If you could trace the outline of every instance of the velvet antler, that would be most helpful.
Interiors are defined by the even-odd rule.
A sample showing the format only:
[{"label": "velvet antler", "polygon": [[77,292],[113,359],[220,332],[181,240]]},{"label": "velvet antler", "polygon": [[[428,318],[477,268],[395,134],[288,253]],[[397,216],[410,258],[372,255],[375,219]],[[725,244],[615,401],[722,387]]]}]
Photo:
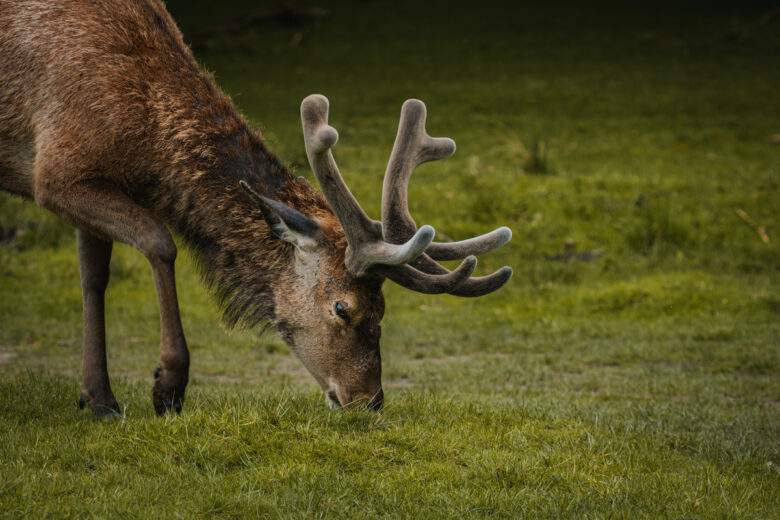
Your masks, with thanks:
[{"label": "velvet antler", "polygon": [[[361,276],[370,270],[386,277],[407,288],[424,293],[448,293],[463,296],[478,296],[496,290],[508,280],[512,271],[506,266],[489,276],[470,278],[477,263],[475,255],[495,249],[511,239],[511,231],[504,227],[481,236],[458,242],[446,243],[432,243],[436,231],[426,224],[418,229],[409,212],[407,191],[409,179],[415,167],[421,163],[450,156],[455,150],[455,143],[449,138],[431,138],[425,130],[425,105],[419,100],[409,100],[403,104],[397,136],[384,178],[382,198],[382,223],[372,220],[364,212],[344,182],[331,152],[338,139],[338,132],[328,124],[329,101],[322,95],[310,95],[301,104],[301,116],[305,143],[308,159],[327,199],[343,228],[348,242],[345,260],[348,269],[354,276]],[[435,260],[464,259],[452,272],[437,263]]]},{"label": "velvet antler", "polygon": [[[453,154],[456,148],[454,141],[448,138],[433,138],[428,135],[425,126],[427,112],[424,102],[411,98],[403,104],[396,138],[384,178],[382,200],[382,226],[385,239],[392,243],[401,242],[416,232],[417,226],[408,209],[408,184],[415,167],[422,163],[447,157]],[[489,233],[458,242],[444,243],[432,242],[413,264],[417,269],[432,275],[445,276],[450,272],[435,261],[459,259],[493,250],[508,242],[513,235],[508,227],[501,227]],[[461,296],[479,296],[496,290],[509,280],[512,273],[511,267],[505,266],[491,275],[466,279],[449,293]]]},{"label": "velvet antler", "polygon": [[301,106],[301,114],[306,151],[309,161],[327,199],[340,222],[346,235],[348,244],[346,256],[347,268],[356,276],[362,276],[371,265],[403,265],[417,258],[431,242],[436,233],[431,226],[424,226],[417,230],[405,243],[397,245],[382,241],[381,225],[367,216],[353,196],[344,182],[330,150],[338,140],[338,132],[328,124],[328,116],[329,104],[327,99],[320,95],[311,95],[304,99]]}]

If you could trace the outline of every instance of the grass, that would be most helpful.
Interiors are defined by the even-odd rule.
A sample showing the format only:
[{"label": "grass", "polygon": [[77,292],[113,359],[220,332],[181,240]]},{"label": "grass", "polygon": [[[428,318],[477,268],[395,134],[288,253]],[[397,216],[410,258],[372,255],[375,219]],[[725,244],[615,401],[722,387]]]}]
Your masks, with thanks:
[{"label": "grass", "polygon": [[[156,365],[157,315],[150,272],[142,256],[125,246],[116,246],[108,299],[109,360],[116,393],[126,412],[122,420],[96,421],[76,409],[81,335],[80,293],[73,231],[54,217],[8,196],[0,196],[0,509],[4,516],[190,516],[459,517],[463,516],[776,517],[780,496],[780,227],[780,171],[777,21],[759,6],[709,8],[529,5],[511,8],[484,2],[479,15],[454,4],[443,19],[434,6],[381,1],[331,4],[328,18],[300,25],[270,24],[235,35],[197,42],[198,56],[285,161],[308,177],[296,106],[311,91],[331,98],[331,120],[342,135],[335,153],[350,185],[370,214],[378,215],[381,179],[403,99],[417,96],[428,103],[430,133],[456,138],[459,152],[449,160],[418,168],[411,185],[412,214],[456,239],[507,223],[516,233],[512,244],[480,261],[483,272],[510,263],[516,275],[503,291],[478,300],[416,295],[388,284],[382,346],[387,408],[382,414],[330,412],[304,370],[276,336],[225,330],[186,253],[177,261],[183,316],[193,354],[191,389],[183,416],[157,420],[150,405],[151,370]],[[216,4],[200,0],[169,3],[186,34],[197,34],[212,22],[252,10],[255,2]],[[534,153],[555,175],[526,170]],[[570,249],[602,255],[569,255]]]},{"label": "grass", "polygon": [[[119,421],[89,421],[75,414],[69,396],[77,387],[58,378],[28,376],[0,387],[7,442],[3,452],[12,452],[5,465],[18,476],[2,483],[4,504],[11,515],[81,514],[87,511],[98,516],[293,516],[516,516],[524,514],[573,515],[597,511],[677,515],[761,515],[761,504],[775,496],[770,478],[752,472],[747,461],[733,462],[729,471],[705,456],[693,454],[681,438],[672,444],[639,429],[593,424],[574,417],[554,417],[535,406],[512,404],[484,405],[407,392],[381,415],[365,413],[322,413],[322,399],[299,393],[197,388],[190,401],[191,411],[179,417],[160,420],[149,413]],[[122,389],[139,408],[146,404],[147,388],[124,384]],[[64,438],[40,432],[31,444],[28,430],[44,421],[49,429],[69,431]],[[49,397],[45,400],[18,400],[18,391],[36,395],[44,389]],[[48,502],[35,499],[42,495],[57,498]]]},{"label": "grass", "polygon": [[546,143],[535,137],[529,148],[525,153],[525,158],[522,167],[523,171],[529,174],[544,175],[554,174],[554,170],[549,163]]}]

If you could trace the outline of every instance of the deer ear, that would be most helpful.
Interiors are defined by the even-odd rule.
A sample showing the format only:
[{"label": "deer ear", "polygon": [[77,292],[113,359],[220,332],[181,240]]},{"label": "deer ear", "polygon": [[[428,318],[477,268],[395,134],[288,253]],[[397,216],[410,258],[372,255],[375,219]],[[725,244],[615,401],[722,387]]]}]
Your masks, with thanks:
[{"label": "deer ear", "polygon": [[275,238],[289,242],[299,248],[310,247],[317,244],[321,235],[321,231],[317,222],[294,209],[278,201],[260,195],[241,179],[240,184],[253,201],[256,202],[266,221],[272,234]]}]

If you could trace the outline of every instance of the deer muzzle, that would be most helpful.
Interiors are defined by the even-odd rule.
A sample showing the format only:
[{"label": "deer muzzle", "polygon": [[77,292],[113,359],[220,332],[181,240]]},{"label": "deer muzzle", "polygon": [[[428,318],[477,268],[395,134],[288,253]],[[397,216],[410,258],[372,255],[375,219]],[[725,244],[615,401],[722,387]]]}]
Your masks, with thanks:
[{"label": "deer muzzle", "polygon": [[326,402],[331,409],[357,409],[364,407],[373,411],[379,411],[383,407],[384,399],[384,393],[381,386],[376,390],[372,392],[350,392],[340,388],[335,385],[326,392]]}]

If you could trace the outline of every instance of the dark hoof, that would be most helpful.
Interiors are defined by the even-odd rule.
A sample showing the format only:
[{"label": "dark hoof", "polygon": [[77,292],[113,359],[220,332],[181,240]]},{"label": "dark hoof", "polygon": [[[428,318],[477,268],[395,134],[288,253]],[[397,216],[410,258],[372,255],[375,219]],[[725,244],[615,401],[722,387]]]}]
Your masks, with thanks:
[{"label": "dark hoof", "polygon": [[93,397],[86,393],[82,393],[78,400],[78,405],[79,409],[83,409],[89,407],[95,417],[101,418],[104,417],[115,417],[122,416],[121,407],[113,396],[99,398],[97,397]]},{"label": "dark hoof", "polygon": [[178,414],[181,413],[188,378],[186,372],[182,374],[167,370],[158,366],[154,373],[155,382],[153,387],[152,394],[154,409],[158,416],[162,416],[167,412],[173,410]]}]

